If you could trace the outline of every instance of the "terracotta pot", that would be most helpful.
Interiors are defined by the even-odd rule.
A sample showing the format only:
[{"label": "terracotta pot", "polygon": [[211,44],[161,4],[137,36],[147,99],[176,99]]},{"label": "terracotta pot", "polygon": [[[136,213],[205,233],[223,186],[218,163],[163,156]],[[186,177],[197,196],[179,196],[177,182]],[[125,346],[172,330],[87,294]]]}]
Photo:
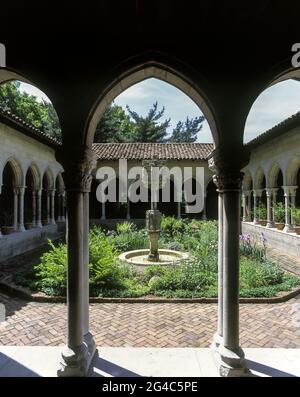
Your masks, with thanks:
[{"label": "terracotta pot", "polygon": [[2,226],[1,229],[1,231],[3,235],[7,235],[12,234],[15,230],[13,226]]},{"label": "terracotta pot", "polygon": [[33,223],[28,222],[27,221],[24,225],[27,231],[28,230],[29,230],[33,228]]},{"label": "terracotta pot", "polygon": [[279,230],[283,230],[285,226],[285,223],[283,223],[277,222],[279,223],[275,223],[276,228]]},{"label": "terracotta pot", "polygon": [[43,226],[49,225],[48,224],[48,219],[42,219],[42,221],[41,221]]},{"label": "terracotta pot", "polygon": [[267,220],[261,220],[260,223],[261,226],[266,226],[267,224]]},{"label": "terracotta pot", "polygon": [[294,226],[294,230],[298,236],[299,234],[300,236],[300,226],[296,226],[295,228]]}]

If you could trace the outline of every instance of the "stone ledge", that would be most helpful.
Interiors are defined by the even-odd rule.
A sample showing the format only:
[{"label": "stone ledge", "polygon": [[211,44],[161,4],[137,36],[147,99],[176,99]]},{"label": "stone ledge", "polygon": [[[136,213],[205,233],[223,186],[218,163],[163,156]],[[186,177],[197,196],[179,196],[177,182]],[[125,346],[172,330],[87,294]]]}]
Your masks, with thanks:
[{"label": "stone ledge", "polygon": [[[90,297],[90,303],[218,303],[218,298],[164,298],[152,296],[148,297],[134,298],[130,298]],[[8,295],[33,302],[46,303],[66,303],[66,297],[58,296],[48,296],[42,292],[35,293],[23,287],[18,286],[7,280],[3,279],[0,282],[0,291]],[[240,304],[266,304],[283,303],[295,297],[300,294],[300,288],[298,287],[288,292],[283,292],[274,297],[268,297],[246,298],[242,297],[238,300]]]}]

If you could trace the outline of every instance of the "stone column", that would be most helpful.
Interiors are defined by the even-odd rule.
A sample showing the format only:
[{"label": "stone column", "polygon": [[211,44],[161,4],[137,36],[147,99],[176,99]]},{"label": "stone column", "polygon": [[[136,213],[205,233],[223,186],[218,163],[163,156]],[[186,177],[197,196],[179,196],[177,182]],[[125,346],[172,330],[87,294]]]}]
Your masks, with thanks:
[{"label": "stone column", "polygon": [[88,348],[89,355],[92,356],[94,355],[96,349],[96,345],[94,341],[93,337],[89,330],[89,220],[90,216],[89,215],[89,192],[83,192],[83,223],[84,221],[83,230],[83,340],[86,344]]},{"label": "stone column", "polygon": [[36,215],[37,213],[36,222],[36,226],[40,228],[42,227],[41,219],[41,215],[42,201],[41,203],[42,197],[42,190],[40,189],[36,191]]},{"label": "stone column", "polygon": [[47,224],[50,224],[50,201],[51,191],[47,190],[46,193],[46,212],[47,220]]},{"label": "stone column", "polygon": [[266,227],[269,228],[274,228],[275,226],[275,225],[272,208],[272,189],[268,188],[266,189],[267,205],[267,223]]},{"label": "stone column", "polygon": [[14,205],[13,218],[13,222],[14,230],[17,231],[18,229],[18,189],[16,188],[14,188]]},{"label": "stone column", "polygon": [[18,187],[18,206],[19,218],[18,227],[18,231],[22,232],[25,231],[24,222],[24,201],[25,187]]},{"label": "stone column", "polygon": [[[2,226],[0,223],[0,238],[2,238],[1,226]],[[0,183],[0,196],[2,193],[2,186]],[[1,212],[1,207],[0,209],[0,214]]]},{"label": "stone column", "polygon": [[[217,332],[214,336],[214,340],[212,346],[214,350],[217,350],[222,342],[223,334],[223,192],[217,189],[218,193],[218,319]],[[214,182],[218,187],[218,182],[217,178],[214,178]]]},{"label": "stone column", "polygon": [[32,191],[32,219],[33,227],[37,226],[36,225],[36,192],[34,191]]},{"label": "stone column", "polygon": [[251,196],[252,191],[250,190],[251,191],[247,191],[246,194],[247,201],[246,208],[247,208],[246,219],[248,221],[252,221],[251,214],[252,207]]},{"label": "stone column", "polygon": [[[243,175],[240,171],[246,164],[248,160],[248,156],[241,151],[239,158],[231,159],[228,153],[226,157],[219,151],[215,150],[210,156],[209,161],[209,167],[214,173],[214,180],[217,185],[219,194],[219,243],[218,247],[219,287],[219,315],[218,331],[215,337],[215,348],[215,355],[218,363],[221,376],[243,376],[248,373],[245,367],[244,353],[239,344],[239,241],[240,219],[240,194]],[[220,299],[223,301],[220,306]]]},{"label": "stone column", "polygon": [[[296,191],[298,187],[299,186],[290,186],[290,191],[291,203],[291,207],[294,208],[296,207]],[[294,221],[293,214],[291,211],[291,223],[292,227],[295,227],[295,223]]]},{"label": "stone column", "polygon": [[245,192],[242,192],[242,212],[243,210],[242,215],[242,221],[245,222],[246,220],[246,196]]},{"label": "stone column", "polygon": [[284,191],[285,205],[285,226],[283,230],[283,231],[287,233],[293,231],[291,224],[291,220],[290,203],[290,187],[288,186],[283,186]]},{"label": "stone column", "polygon": [[102,209],[101,220],[106,220],[106,211],[105,202],[100,203],[102,204]]},{"label": "stone column", "polygon": [[263,190],[264,189],[257,189],[253,191],[254,204],[253,208],[254,216],[253,222],[255,225],[259,225],[260,224],[259,221],[257,214],[257,209],[259,206],[261,202],[261,198]]},{"label": "stone column", "polygon": [[68,332],[67,345],[65,350],[62,354],[61,366],[58,372],[58,376],[86,376],[95,351],[95,345],[92,336],[89,332],[88,321],[88,234],[88,195],[90,188],[92,179],[91,172],[96,165],[96,157],[94,152],[87,148],[68,148],[68,158],[64,155],[63,150],[56,154],[57,158],[63,165],[66,185],[67,197],[67,235],[68,257],[67,301],[68,305]]},{"label": "stone column", "polygon": [[54,225],[56,224],[55,219],[55,190],[51,190],[49,194],[50,200],[50,224]]},{"label": "stone column", "polygon": [[60,208],[61,218],[61,222],[66,222],[65,213],[65,207],[64,203],[65,197],[65,192],[62,192],[61,195]]},{"label": "stone column", "polygon": [[271,189],[272,195],[272,216],[274,223],[275,226],[275,209],[277,198],[277,193],[279,189],[277,188],[273,188]]}]

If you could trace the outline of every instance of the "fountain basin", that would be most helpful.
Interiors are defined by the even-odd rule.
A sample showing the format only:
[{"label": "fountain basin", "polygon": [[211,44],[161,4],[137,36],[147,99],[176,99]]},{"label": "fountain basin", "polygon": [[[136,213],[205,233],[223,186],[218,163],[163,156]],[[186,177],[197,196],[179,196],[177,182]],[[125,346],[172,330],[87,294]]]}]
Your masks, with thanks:
[{"label": "fountain basin", "polygon": [[172,250],[164,249],[158,249],[159,257],[159,261],[154,262],[149,260],[148,256],[149,254],[149,249],[139,249],[141,250],[136,250],[124,252],[119,256],[119,260],[127,263],[136,267],[142,268],[146,268],[148,266],[158,265],[161,266],[169,266],[178,265],[180,262],[189,258],[189,255],[186,253]]}]

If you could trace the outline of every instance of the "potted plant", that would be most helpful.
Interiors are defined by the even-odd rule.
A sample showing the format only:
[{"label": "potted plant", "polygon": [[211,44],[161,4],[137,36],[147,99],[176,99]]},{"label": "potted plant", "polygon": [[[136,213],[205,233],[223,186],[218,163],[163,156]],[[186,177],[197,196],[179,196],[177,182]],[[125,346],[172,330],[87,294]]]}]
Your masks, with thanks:
[{"label": "potted plant", "polygon": [[8,235],[14,232],[15,230],[13,225],[12,227],[13,221],[13,217],[12,213],[4,212],[2,215],[1,221],[2,227],[1,226],[1,231],[3,235]]},{"label": "potted plant", "polygon": [[256,210],[256,214],[260,224],[263,226],[266,226],[267,224],[267,211],[265,205],[262,203],[260,203]]},{"label": "potted plant", "polygon": [[293,220],[295,227],[294,225],[294,230],[299,236],[300,234],[300,208],[293,207],[291,211],[292,211],[292,216]]},{"label": "potted plant", "polygon": [[29,230],[33,228],[33,221],[32,223],[33,215],[32,210],[28,209],[26,209],[25,212],[25,220],[24,225],[26,230]]},{"label": "potted plant", "polygon": [[283,230],[285,225],[285,207],[283,203],[279,202],[275,204],[274,205],[274,214],[275,226],[276,226],[278,230]]}]

